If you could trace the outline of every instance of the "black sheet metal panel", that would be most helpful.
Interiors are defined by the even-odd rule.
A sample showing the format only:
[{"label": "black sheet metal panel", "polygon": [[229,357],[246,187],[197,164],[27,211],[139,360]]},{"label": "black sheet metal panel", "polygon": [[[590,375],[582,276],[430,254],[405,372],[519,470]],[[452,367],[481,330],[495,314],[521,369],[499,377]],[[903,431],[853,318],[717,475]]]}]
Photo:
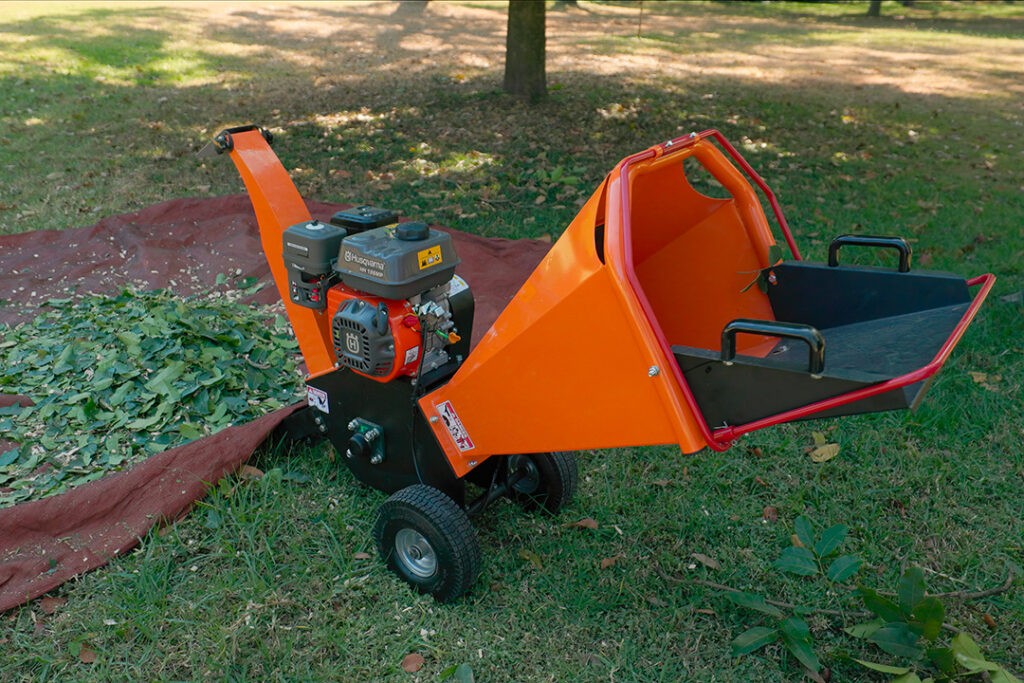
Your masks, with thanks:
[{"label": "black sheet metal panel", "polygon": [[[769,287],[769,295],[777,321],[810,324],[820,331],[825,341],[825,365],[820,376],[807,372],[807,344],[783,338],[764,359],[739,355],[730,363],[722,363],[720,351],[677,346],[672,351],[709,425],[713,428],[747,423],[866,387],[912,372],[928,364],[947,340],[971,303],[965,279],[958,276],[936,272],[904,273],[871,268],[846,268],[800,263],[786,263],[772,268],[777,283]],[[931,381],[923,381],[813,415],[827,417],[916,407]]]},{"label": "black sheet metal panel", "polygon": [[[386,493],[392,493],[407,486],[423,483],[440,489],[461,505],[463,501],[463,483],[454,474],[445,455],[416,402],[420,394],[408,378],[401,378],[385,383],[375,381],[344,368],[310,379],[307,386],[326,392],[328,412],[317,411],[327,430],[327,436],[343,461],[360,481]],[[345,457],[350,436],[349,423],[357,417],[382,427],[385,450],[384,462],[374,465],[366,457]]]},{"label": "black sheet metal panel", "polygon": [[971,298],[965,279],[957,275],[934,271],[914,271],[902,273],[893,270],[865,267],[829,267],[823,264],[802,262],[786,262],[770,269],[776,281],[768,287],[768,295],[777,321],[784,322],[797,322],[811,325],[821,330],[863,321],[883,318],[961,303],[969,305]]}]

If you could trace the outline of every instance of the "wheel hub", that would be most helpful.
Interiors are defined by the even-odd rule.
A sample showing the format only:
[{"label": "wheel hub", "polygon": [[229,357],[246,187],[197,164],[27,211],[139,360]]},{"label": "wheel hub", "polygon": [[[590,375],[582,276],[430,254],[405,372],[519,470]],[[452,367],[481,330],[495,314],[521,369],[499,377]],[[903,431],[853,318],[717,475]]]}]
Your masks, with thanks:
[{"label": "wheel hub", "polygon": [[394,543],[396,556],[400,564],[409,572],[417,578],[425,579],[434,575],[437,570],[437,559],[434,550],[428,540],[416,530],[411,528],[403,528],[396,533]]},{"label": "wheel hub", "polygon": [[514,456],[511,463],[512,469],[516,471],[521,475],[514,485],[514,489],[520,493],[530,495],[535,493],[539,489],[541,476],[536,464],[531,457]]}]

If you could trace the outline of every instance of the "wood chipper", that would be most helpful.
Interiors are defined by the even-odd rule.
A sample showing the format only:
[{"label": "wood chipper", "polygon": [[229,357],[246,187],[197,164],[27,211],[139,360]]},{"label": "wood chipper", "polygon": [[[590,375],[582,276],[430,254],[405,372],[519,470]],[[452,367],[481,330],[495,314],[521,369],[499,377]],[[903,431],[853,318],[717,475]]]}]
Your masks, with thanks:
[{"label": "wood chipper", "polygon": [[[307,391],[309,424],[328,437],[358,480],[392,495],[380,506],[372,534],[386,565],[419,591],[449,602],[470,589],[480,569],[481,551],[469,519],[502,495],[554,514],[572,497],[578,480],[574,450],[677,443],[686,455],[706,448],[722,452],[746,432],[794,420],[915,407],[979,309],[996,278],[989,274],[967,280],[954,274],[911,270],[911,247],[901,238],[843,235],[830,243],[827,264],[803,262],[773,193],[731,145],[715,130],[678,138],[624,159],[611,171],[483,337],[470,349],[474,301],[469,285],[457,275],[459,261],[448,234],[418,222],[399,222],[397,213],[367,205],[340,212],[327,223],[313,219],[271,147],[267,130],[246,125],[217,134],[211,148],[231,154],[253,202],[268,262],[308,368]],[[893,249],[897,268],[840,266],[842,250],[852,247]],[[686,166],[696,164],[706,170],[730,196],[716,199],[697,192],[688,180]],[[792,256],[783,260],[757,195],[743,173],[766,195]]]}]

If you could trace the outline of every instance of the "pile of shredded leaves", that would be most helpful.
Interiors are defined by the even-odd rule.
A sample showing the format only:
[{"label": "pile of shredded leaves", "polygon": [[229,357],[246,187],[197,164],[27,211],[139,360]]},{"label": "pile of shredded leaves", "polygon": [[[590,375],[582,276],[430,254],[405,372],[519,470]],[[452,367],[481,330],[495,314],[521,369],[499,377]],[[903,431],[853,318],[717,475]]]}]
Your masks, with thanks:
[{"label": "pile of shredded leaves", "polygon": [[241,304],[239,298],[256,290],[253,286],[247,290],[220,291],[184,298],[165,290],[141,292],[126,290],[116,296],[89,295],[48,301],[34,321],[0,329],[0,393],[28,395],[35,406],[0,408],[0,437],[17,445],[0,453],[0,507],[56,494],[126,467],[156,453],[273,411],[297,400],[302,384],[298,368],[297,344],[286,320],[268,308]]}]

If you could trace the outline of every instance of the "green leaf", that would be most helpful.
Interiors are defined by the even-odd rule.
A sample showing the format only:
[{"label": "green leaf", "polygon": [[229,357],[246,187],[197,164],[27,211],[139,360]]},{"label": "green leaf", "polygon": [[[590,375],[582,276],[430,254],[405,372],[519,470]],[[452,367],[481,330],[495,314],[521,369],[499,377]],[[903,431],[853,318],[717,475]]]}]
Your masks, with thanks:
[{"label": "green leaf", "polygon": [[802,515],[797,517],[794,523],[795,531],[797,537],[804,546],[809,549],[815,546],[812,524],[808,518]]},{"label": "green leaf", "polygon": [[934,641],[940,634],[945,615],[944,606],[937,598],[930,597],[922,599],[918,602],[911,615],[914,623],[920,625],[923,637],[929,641]]},{"label": "green leaf", "polygon": [[215,280],[215,284],[220,285],[227,283],[227,276],[223,273],[217,273]]},{"label": "green leaf", "polygon": [[748,630],[736,637],[731,643],[733,654],[737,656],[751,653],[772,642],[778,639],[780,632],[776,629],[758,626]]},{"label": "green leaf", "polygon": [[15,462],[20,456],[20,447],[19,447],[3,452],[5,453],[0,454],[0,467],[9,465]]},{"label": "green leaf", "polygon": [[911,671],[911,667],[902,667],[883,664],[855,658],[852,660],[870,669],[878,672],[896,675],[900,675],[905,674]]},{"label": "green leaf", "polygon": [[802,665],[814,672],[820,671],[821,665],[819,660],[810,643],[810,637],[809,628],[804,620],[797,617],[789,617],[781,623],[780,628],[783,641],[787,648]]},{"label": "green leaf", "polygon": [[755,610],[780,619],[785,616],[783,612],[776,607],[768,604],[763,597],[753,594],[742,592],[728,592],[724,595],[729,601],[739,606]]},{"label": "green leaf", "polygon": [[777,265],[784,257],[784,253],[781,247],[776,244],[774,244],[769,247],[768,254],[769,265],[772,266]]},{"label": "green leaf", "polygon": [[843,630],[850,635],[856,638],[864,639],[869,637],[883,626],[886,623],[879,619],[876,619],[871,621],[844,628]]},{"label": "green leaf", "polygon": [[820,557],[824,557],[829,555],[835,551],[841,545],[848,533],[848,529],[845,525],[839,524],[829,528],[823,533],[820,541],[814,545],[814,552]]},{"label": "green leaf", "polygon": [[858,572],[863,562],[861,558],[855,555],[844,555],[835,559],[826,570],[826,574],[829,580],[836,582],[847,580]]},{"label": "green leaf", "polygon": [[974,659],[985,660],[978,646],[968,634],[962,632],[953,637],[951,644],[951,648],[954,655],[961,655]]},{"label": "green leaf", "polygon": [[931,662],[942,672],[946,674],[954,674],[956,671],[955,657],[951,648],[945,647],[943,648],[930,648],[926,650],[926,655]]},{"label": "green leaf", "polygon": [[886,622],[903,621],[905,617],[896,604],[886,597],[878,594],[875,590],[861,587],[860,590],[862,599],[866,608]]},{"label": "green leaf", "polygon": [[916,673],[912,671],[893,679],[891,683],[923,683],[919,677]]},{"label": "green leaf", "polygon": [[819,570],[818,566],[812,551],[806,548],[792,547],[784,549],[781,555],[774,563],[778,569],[799,575],[810,576],[817,574]]},{"label": "green leaf", "polygon": [[475,683],[474,673],[471,667],[468,663],[462,663],[455,668],[453,680],[457,683]]},{"label": "green leaf", "polygon": [[900,580],[897,592],[899,602],[899,606],[904,615],[909,616],[918,603],[924,598],[925,592],[925,584],[923,571],[918,567],[911,567],[905,571]]},{"label": "green leaf", "polygon": [[884,651],[890,654],[916,659],[923,655],[924,649],[918,645],[919,635],[912,630],[909,625],[904,622],[889,622],[867,639],[876,644]]},{"label": "green leaf", "polygon": [[1007,671],[1007,670],[1000,666],[998,669],[991,674],[991,683],[1021,683],[1021,681]]}]

